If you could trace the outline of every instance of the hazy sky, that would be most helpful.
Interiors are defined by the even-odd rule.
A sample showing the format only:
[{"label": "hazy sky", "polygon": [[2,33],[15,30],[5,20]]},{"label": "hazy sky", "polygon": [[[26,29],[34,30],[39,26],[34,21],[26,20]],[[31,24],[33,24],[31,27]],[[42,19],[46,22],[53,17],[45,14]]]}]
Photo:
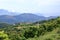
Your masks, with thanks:
[{"label": "hazy sky", "polygon": [[0,9],[5,9],[9,11],[15,12],[26,13],[40,13],[46,16],[55,15],[60,15],[60,0],[0,0]]}]

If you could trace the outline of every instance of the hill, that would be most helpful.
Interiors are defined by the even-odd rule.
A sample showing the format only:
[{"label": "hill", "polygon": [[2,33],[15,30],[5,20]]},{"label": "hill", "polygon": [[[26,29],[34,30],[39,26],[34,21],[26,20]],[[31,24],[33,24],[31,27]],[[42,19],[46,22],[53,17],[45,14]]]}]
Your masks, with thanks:
[{"label": "hill", "polygon": [[0,22],[5,23],[13,24],[16,23],[25,23],[23,22],[28,23],[32,23],[38,21],[46,20],[54,18],[57,18],[53,16],[52,17],[48,17],[40,16],[34,14],[28,13],[24,13],[19,15],[14,16],[8,15],[0,15]]},{"label": "hill", "polygon": [[34,14],[24,13],[26,14],[22,14],[15,16],[5,15],[1,15],[0,18],[0,22],[10,23],[14,23],[25,22],[34,22],[42,20],[43,20],[47,19],[43,16],[39,16]]},{"label": "hill", "polygon": [[19,23],[23,22],[28,23],[30,22],[31,23],[38,21],[51,19],[52,18],[57,18],[55,16],[47,17],[41,16],[43,15],[38,15],[38,13],[35,14],[31,13],[21,13],[22,14],[18,15],[20,13],[17,12],[10,12],[6,10],[2,9],[0,9],[0,22],[9,23],[10,24]]},{"label": "hill", "polygon": [[[39,21],[39,24],[38,22],[30,24],[24,24],[26,23],[21,24],[17,23],[19,24],[11,25],[7,27],[0,28],[1,32],[3,29],[6,35],[7,34],[8,35],[10,40],[60,40],[60,17],[57,18],[44,21]],[[7,25],[8,25],[8,24],[7,23]],[[5,25],[4,24],[4,26],[5,26]]]}]

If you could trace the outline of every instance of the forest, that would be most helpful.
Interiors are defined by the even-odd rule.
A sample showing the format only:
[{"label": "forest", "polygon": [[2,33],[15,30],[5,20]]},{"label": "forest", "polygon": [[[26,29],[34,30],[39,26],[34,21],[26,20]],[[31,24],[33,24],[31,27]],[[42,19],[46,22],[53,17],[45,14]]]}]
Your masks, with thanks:
[{"label": "forest", "polygon": [[12,25],[13,24],[1,23],[0,24],[0,40],[60,40],[60,17],[58,17],[54,19],[45,20],[32,23],[26,23],[28,24],[24,23],[16,23]]}]

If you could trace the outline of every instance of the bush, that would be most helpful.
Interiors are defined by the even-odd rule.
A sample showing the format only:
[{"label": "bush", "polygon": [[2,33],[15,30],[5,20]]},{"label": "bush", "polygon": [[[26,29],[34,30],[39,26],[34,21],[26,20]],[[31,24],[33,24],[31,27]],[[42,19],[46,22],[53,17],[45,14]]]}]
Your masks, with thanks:
[{"label": "bush", "polygon": [[9,40],[9,39],[8,35],[3,32],[5,31],[0,31],[0,40]]},{"label": "bush", "polygon": [[35,36],[37,33],[37,28],[31,27],[29,29],[25,31],[24,36],[26,38],[31,38],[35,37]]},{"label": "bush", "polygon": [[47,38],[44,40],[53,40],[51,38]]}]

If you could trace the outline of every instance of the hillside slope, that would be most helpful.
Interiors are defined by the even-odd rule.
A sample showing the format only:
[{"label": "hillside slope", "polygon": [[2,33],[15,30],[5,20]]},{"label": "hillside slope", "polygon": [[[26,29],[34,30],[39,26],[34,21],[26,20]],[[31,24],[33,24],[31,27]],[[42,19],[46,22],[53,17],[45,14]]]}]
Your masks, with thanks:
[{"label": "hillside slope", "polygon": [[[3,28],[0,28],[0,30],[4,30],[5,33],[8,34],[10,40],[60,40],[60,17],[57,18],[55,19],[51,19],[46,21],[39,21],[39,25],[37,21],[35,24],[33,23],[32,24],[25,24],[25,23],[20,24],[19,23],[14,25],[10,25],[10,26],[4,27],[7,24],[3,25]],[[7,25],[8,25],[8,24]],[[1,26],[2,26],[2,25]]]}]

